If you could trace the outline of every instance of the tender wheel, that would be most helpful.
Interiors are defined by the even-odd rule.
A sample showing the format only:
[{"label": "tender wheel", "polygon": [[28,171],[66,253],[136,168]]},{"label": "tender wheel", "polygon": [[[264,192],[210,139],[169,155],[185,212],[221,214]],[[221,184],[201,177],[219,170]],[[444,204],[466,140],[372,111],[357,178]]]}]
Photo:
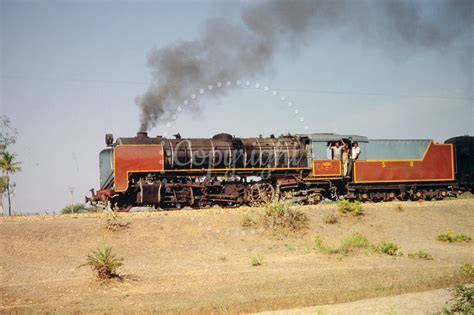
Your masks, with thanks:
[{"label": "tender wheel", "polygon": [[275,193],[274,189],[272,185],[268,183],[258,183],[253,185],[249,188],[250,205],[259,206],[263,205],[272,201],[275,195]]}]

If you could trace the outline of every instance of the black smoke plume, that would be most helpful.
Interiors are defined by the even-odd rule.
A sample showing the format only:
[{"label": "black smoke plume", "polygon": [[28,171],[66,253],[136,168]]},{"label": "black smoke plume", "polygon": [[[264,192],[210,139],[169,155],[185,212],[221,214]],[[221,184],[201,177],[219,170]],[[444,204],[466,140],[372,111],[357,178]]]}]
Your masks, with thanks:
[{"label": "black smoke plume", "polygon": [[[156,125],[158,121],[170,118],[179,106],[198,106],[196,102],[191,102],[190,95],[201,89],[206,89],[209,85],[213,85],[213,96],[222,96],[229,88],[220,88],[216,86],[217,82],[233,81],[242,77],[251,78],[264,74],[271,69],[273,59],[277,52],[290,49],[296,52],[307,44],[317,41],[319,35],[330,32],[334,35],[392,53],[401,49],[408,52],[426,49],[435,49],[448,45],[467,31],[472,31],[473,19],[473,0],[360,0],[275,0],[273,1],[251,1],[241,6],[239,21],[235,23],[219,18],[210,18],[204,23],[199,37],[195,40],[179,41],[167,47],[152,50],[148,57],[148,63],[153,79],[146,93],[135,100],[141,109],[141,131],[145,131]],[[189,100],[188,104],[183,104],[183,100]]]}]

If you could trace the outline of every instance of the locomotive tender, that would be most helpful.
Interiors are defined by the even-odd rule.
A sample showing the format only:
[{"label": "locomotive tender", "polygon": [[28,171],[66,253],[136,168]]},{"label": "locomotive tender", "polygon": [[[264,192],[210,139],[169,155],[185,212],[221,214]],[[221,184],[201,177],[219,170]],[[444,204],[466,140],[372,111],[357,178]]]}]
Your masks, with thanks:
[{"label": "locomotive tender", "polygon": [[[149,137],[146,132],[139,132],[135,138],[118,138],[114,143],[112,134],[105,135],[107,147],[100,152],[100,189],[85,200],[93,204],[100,203],[122,211],[127,211],[134,206],[152,206],[164,209],[187,207],[200,208],[214,205],[227,206],[237,206],[245,204],[259,205],[276,200],[292,200],[299,203],[314,204],[326,198],[337,199],[341,197],[351,200],[389,201],[397,198],[401,200],[442,199],[463,189],[468,190],[474,188],[474,137],[458,137],[447,140],[445,144],[438,144],[430,140],[383,140],[354,135],[318,134],[284,135],[277,137],[239,138],[223,133],[210,138],[182,138],[179,134],[173,139],[162,137]],[[351,146],[356,141],[361,149],[359,159],[354,161],[349,176],[343,177],[341,161],[328,158],[327,144],[343,140]]]}]

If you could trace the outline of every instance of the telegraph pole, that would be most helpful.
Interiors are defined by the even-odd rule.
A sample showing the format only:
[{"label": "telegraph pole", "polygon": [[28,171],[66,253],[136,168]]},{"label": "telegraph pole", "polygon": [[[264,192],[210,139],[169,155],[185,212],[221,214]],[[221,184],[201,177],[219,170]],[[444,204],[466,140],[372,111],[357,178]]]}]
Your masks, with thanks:
[{"label": "telegraph pole", "polygon": [[75,213],[74,212],[74,191],[75,187],[69,187],[69,189],[71,196],[71,214]]}]

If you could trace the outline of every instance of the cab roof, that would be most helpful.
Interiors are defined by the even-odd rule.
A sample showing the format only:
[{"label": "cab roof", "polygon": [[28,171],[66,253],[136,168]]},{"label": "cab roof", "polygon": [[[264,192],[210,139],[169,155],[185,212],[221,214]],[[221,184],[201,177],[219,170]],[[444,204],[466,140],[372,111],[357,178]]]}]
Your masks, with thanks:
[{"label": "cab roof", "polygon": [[308,137],[314,142],[329,142],[338,141],[342,139],[348,139],[353,142],[368,142],[368,138],[364,136],[356,135],[343,135],[331,133],[315,133],[306,135]]}]

